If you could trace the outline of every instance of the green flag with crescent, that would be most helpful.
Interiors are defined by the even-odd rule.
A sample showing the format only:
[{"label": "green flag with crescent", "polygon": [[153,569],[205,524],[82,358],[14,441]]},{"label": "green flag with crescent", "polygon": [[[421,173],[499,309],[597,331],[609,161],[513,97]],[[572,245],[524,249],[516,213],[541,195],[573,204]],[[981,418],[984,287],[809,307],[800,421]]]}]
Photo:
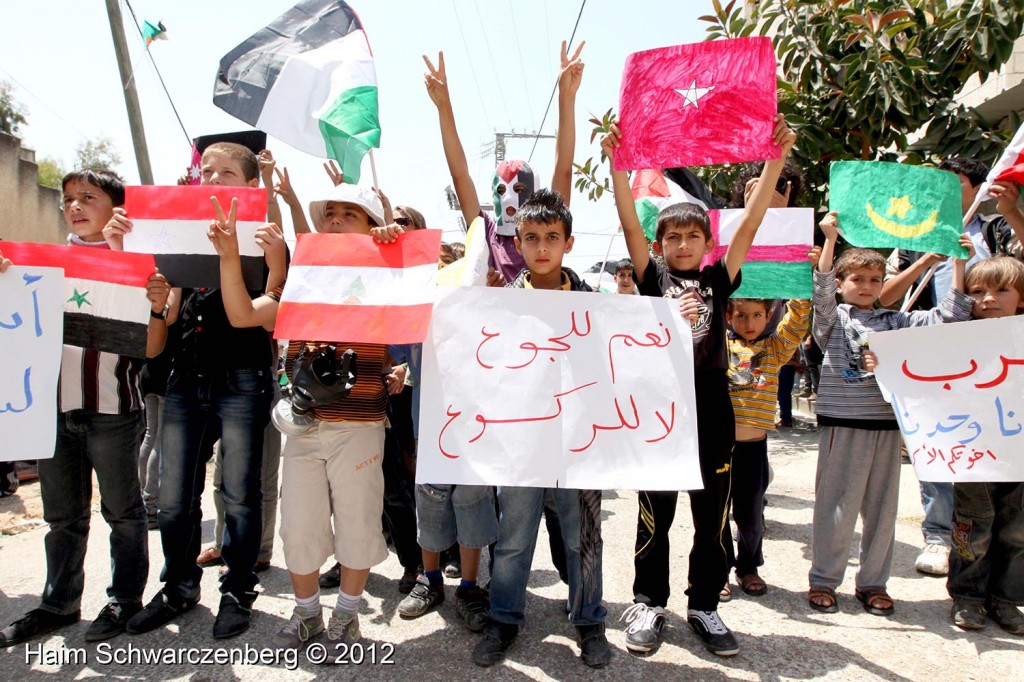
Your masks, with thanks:
[{"label": "green flag with crescent", "polygon": [[954,173],[933,168],[878,161],[839,161],[831,163],[829,184],[830,210],[838,211],[840,231],[848,242],[857,247],[894,247],[923,252],[932,252],[955,257],[966,257],[967,253],[958,243],[962,229],[962,195],[959,178]]}]

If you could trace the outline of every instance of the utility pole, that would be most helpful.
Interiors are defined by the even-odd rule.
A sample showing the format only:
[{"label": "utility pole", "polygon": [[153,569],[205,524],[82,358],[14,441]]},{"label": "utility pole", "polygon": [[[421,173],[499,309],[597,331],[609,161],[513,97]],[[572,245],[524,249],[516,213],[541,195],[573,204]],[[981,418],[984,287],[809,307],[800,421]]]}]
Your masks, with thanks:
[{"label": "utility pole", "polygon": [[154,184],[139,101],[134,81],[130,58],[124,33],[122,14],[117,0],[106,0],[106,5],[125,101],[137,164],[141,184],[149,185]]},{"label": "utility pole", "polygon": [[500,164],[505,158],[505,153],[506,149],[505,142],[505,138],[522,139],[555,139],[556,135],[548,135],[537,133],[532,134],[509,132],[509,133],[495,132],[495,144],[494,148],[495,160],[495,165]]}]

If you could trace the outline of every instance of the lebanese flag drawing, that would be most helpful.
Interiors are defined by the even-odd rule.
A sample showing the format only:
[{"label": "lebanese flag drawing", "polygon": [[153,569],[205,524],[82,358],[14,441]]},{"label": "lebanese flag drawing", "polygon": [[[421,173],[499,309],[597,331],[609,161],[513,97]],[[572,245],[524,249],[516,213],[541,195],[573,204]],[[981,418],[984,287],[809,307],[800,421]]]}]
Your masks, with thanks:
[{"label": "lebanese flag drawing", "polygon": [[309,154],[337,160],[347,182],[355,184],[359,180],[361,160],[371,147],[380,147],[377,81],[373,59],[368,40],[358,16],[346,3],[339,0],[303,0],[221,58],[213,96],[214,104],[237,118]]},{"label": "lebanese flag drawing", "polygon": [[146,296],[146,283],[156,267],[152,255],[109,250],[106,246],[88,247],[30,243],[2,242],[3,255],[17,265],[62,268],[64,272],[64,344],[132,357],[145,358],[147,336],[151,305]]},{"label": "lebanese flag drawing", "polygon": [[243,275],[248,289],[262,289],[264,253],[254,239],[255,231],[267,222],[267,191],[260,188],[216,186],[126,186],[125,211],[133,224],[132,231],[124,236],[125,251],[153,254],[157,266],[173,287],[219,287],[220,258],[208,237],[209,224],[216,216],[211,197],[216,196],[225,214],[229,213],[232,198],[237,198],[236,228]]},{"label": "lebanese flag drawing", "polygon": [[390,344],[421,343],[425,340],[431,315],[438,269],[438,255],[441,239],[441,230],[417,230],[404,233],[393,244],[379,244],[366,234],[299,234],[277,316],[275,338],[311,341]]},{"label": "lebanese flag drawing", "polygon": [[[768,209],[741,269],[742,279],[740,288],[733,294],[732,298],[781,298],[810,299],[812,294],[812,268],[806,256],[813,245],[814,223],[814,210],[809,208]],[[707,211],[711,220],[712,235],[716,242],[716,248],[702,260],[702,267],[724,257],[742,219],[744,209],[718,209]]]},{"label": "lebanese flag drawing", "polygon": [[621,144],[615,151],[614,162],[616,170],[625,170],[708,165],[778,158],[782,150],[772,142],[773,119],[777,112],[776,85],[776,61],[770,38],[750,37],[675,46],[633,53],[627,58],[620,89],[619,109]]}]

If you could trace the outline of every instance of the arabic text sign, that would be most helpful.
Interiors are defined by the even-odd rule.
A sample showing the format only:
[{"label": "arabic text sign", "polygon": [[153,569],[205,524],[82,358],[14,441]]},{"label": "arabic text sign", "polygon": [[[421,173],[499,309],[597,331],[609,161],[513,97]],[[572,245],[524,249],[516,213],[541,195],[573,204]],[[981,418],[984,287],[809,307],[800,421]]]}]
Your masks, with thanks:
[{"label": "arabic text sign", "polygon": [[870,334],[869,343],[880,359],[876,375],[883,392],[892,403],[918,477],[926,481],[983,482],[1024,481],[1024,357],[1024,317],[993,320],[981,320]]},{"label": "arabic text sign", "polygon": [[45,267],[12,267],[0,277],[0,444],[0,460],[25,460],[49,458],[53,456],[56,433],[57,386],[60,369],[63,329],[64,276],[62,269]]},{"label": "arabic text sign", "polygon": [[692,341],[689,326],[678,314],[678,302],[657,298],[478,287],[439,287],[430,330],[424,348],[417,482],[601,489],[680,490],[702,488],[697,453]]}]

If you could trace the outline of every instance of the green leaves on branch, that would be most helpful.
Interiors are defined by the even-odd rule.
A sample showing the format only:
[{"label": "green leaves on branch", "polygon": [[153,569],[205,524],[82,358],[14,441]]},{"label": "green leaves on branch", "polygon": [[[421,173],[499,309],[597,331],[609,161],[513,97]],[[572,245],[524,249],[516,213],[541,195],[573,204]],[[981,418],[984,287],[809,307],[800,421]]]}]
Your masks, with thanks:
[{"label": "green leaves on branch", "polygon": [[[599,179],[598,172],[602,165],[609,160],[602,149],[599,160],[595,163],[593,157],[588,158],[584,164],[573,163],[575,179],[574,186],[581,193],[586,193],[590,201],[595,201],[601,198],[605,192],[611,190],[610,180],[607,175]],[[608,133],[612,124],[615,119],[614,110],[610,108],[604,115],[599,118],[592,114],[588,121],[594,126],[590,136],[591,143]]]}]

